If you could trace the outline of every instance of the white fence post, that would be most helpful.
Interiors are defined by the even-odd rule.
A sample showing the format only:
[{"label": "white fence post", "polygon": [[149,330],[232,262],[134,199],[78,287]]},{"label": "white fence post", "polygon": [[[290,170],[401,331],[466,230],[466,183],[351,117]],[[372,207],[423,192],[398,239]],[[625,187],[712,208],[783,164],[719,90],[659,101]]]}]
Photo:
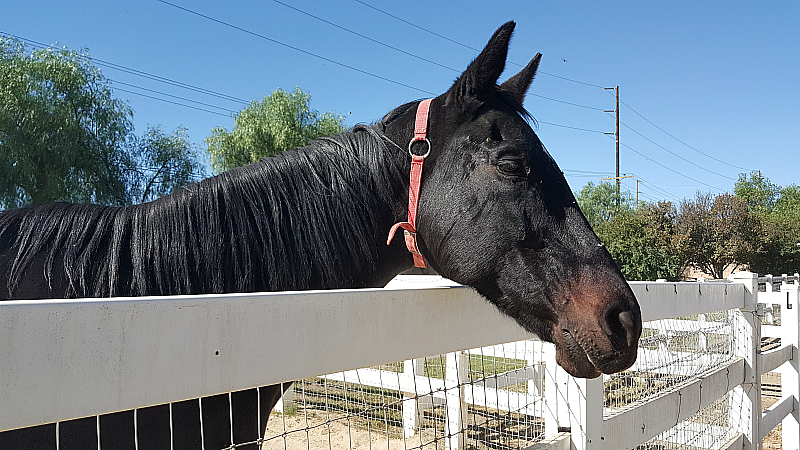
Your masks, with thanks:
[{"label": "white fence post", "polygon": [[[420,407],[419,400],[415,397],[416,393],[404,393],[402,394],[407,398],[403,400],[402,405],[403,425],[404,437],[413,437],[421,422],[423,411]],[[414,359],[404,361],[404,375],[413,379],[417,376],[424,376],[424,359]]]},{"label": "white fence post", "polygon": [[603,376],[592,379],[573,378],[563,369],[555,363],[555,347],[551,344],[545,344],[542,349],[543,359],[546,363],[545,384],[544,392],[545,396],[544,416],[545,420],[545,436],[549,438],[556,436],[559,432],[559,428],[569,428],[572,442],[572,449],[579,450],[602,449],[603,407],[603,399],[604,391]]},{"label": "white fence post", "polygon": [[698,335],[698,344],[699,348],[702,352],[706,352],[708,350],[707,339],[706,330],[705,332],[706,327],[705,326],[707,321],[706,318],[706,314],[699,314],[698,319],[698,325],[701,330]]},{"label": "white fence post", "polygon": [[760,319],[757,315],[758,275],[750,272],[738,272],[728,277],[731,281],[743,284],[745,288],[745,300],[743,308],[731,312],[731,319],[735,340],[732,344],[734,355],[742,358],[746,361],[744,382],[732,390],[729,395],[732,407],[729,411],[729,420],[732,427],[742,434],[744,438],[743,449],[761,449],[761,443],[758,438],[761,415],[761,376],[758,364],[760,349]]},{"label": "white fence post", "polygon": [[[542,362],[543,350],[543,342],[538,340],[528,340],[523,342],[526,356],[525,360],[527,365],[533,368],[533,378],[527,381],[527,396],[525,402],[526,405],[530,403],[530,399],[535,396],[539,399],[535,402],[539,405],[537,416],[542,418],[546,418],[545,405],[542,400],[545,390],[546,365]],[[545,436],[551,436],[546,433]]]},{"label": "white fence post", "polygon": [[604,387],[602,375],[593,379],[575,378],[568,375],[567,388],[567,398],[572,411],[569,415],[570,425],[570,431],[575,450],[583,450],[602,449],[603,413],[603,403]]},{"label": "white fence post", "polygon": [[295,407],[293,400],[294,398],[294,384],[285,390],[273,409],[273,411],[283,414],[292,412]]},{"label": "white fence post", "polygon": [[800,344],[800,279],[792,284],[781,284],[781,294],[785,294],[786,303],[781,305],[781,327],[783,331],[781,341],[781,346],[794,345],[793,359],[777,370],[781,375],[781,397],[795,396],[793,412],[785,417],[782,422],[782,449],[787,450],[800,450],[800,417],[798,413],[798,399],[800,399],[800,364],[798,364]]},{"label": "white fence post", "polygon": [[[545,436],[549,438],[556,436],[561,431],[558,429],[567,429],[573,424],[574,420],[570,420],[571,404],[568,394],[568,387],[573,378],[556,363],[555,344],[542,342],[542,359],[545,363],[544,384],[544,394],[545,400],[544,404]],[[577,428],[573,439],[578,440],[581,433]]]},{"label": "white fence post", "polygon": [[465,431],[461,427],[466,424],[467,405],[465,401],[465,384],[468,380],[468,369],[469,357],[465,351],[446,353],[445,382],[446,422],[445,426],[446,450],[465,450]]},{"label": "white fence post", "polygon": [[763,277],[766,278],[765,287],[765,292],[772,292],[773,290],[773,275],[769,274],[767,274]]}]

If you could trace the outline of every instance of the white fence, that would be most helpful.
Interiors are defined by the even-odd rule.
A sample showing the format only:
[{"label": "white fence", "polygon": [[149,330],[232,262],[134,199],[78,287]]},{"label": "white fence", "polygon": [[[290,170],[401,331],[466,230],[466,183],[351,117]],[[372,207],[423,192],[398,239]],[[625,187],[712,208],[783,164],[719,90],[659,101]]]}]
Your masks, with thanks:
[{"label": "white fence", "polygon": [[[680,376],[656,396],[606,407],[610,377],[585,380],[572,378],[555,365],[551,347],[538,342],[503,346],[497,345],[534,338],[469,289],[424,277],[406,279],[383,289],[69,301],[0,301],[0,431],[159,404],[339,372],[326,379],[368,382],[370,372],[383,386],[414,395],[403,403],[404,435],[413,434],[421,402],[447,404],[446,447],[463,449],[462,416],[469,404],[481,404],[543,418],[547,438],[533,448],[568,448],[570,438],[575,449],[633,449],[653,438],[689,448],[759,448],[762,437],[782,421],[783,449],[798,449],[798,310],[798,283],[783,284],[779,291],[758,292],[755,275],[741,273],[729,283],[631,283],[642,308],[645,327],[639,359],[625,382],[640,383],[645,372],[654,376]],[[469,350],[528,361],[528,367],[513,372],[514,383],[528,382],[525,394],[498,393],[509,383],[501,375],[482,382],[480,391],[466,388]],[[782,397],[768,412],[760,413],[760,374],[776,369],[782,373]],[[692,418],[697,412],[711,407],[721,399],[727,404],[725,426],[709,425],[701,436],[689,432],[706,422]],[[418,357],[446,354],[443,379],[417,382],[421,376]],[[405,370],[388,378],[376,370],[356,373],[353,369],[406,360]],[[769,317],[773,304],[781,304],[781,327],[761,326],[761,316]],[[761,335],[781,338],[781,348],[760,354]],[[729,336],[724,350],[704,352],[721,335]],[[698,337],[685,349],[676,345],[690,328]],[[569,437],[558,433],[563,428],[571,429]],[[689,372],[688,367],[703,367],[702,372]],[[387,380],[396,380],[397,386],[387,386]]]}]

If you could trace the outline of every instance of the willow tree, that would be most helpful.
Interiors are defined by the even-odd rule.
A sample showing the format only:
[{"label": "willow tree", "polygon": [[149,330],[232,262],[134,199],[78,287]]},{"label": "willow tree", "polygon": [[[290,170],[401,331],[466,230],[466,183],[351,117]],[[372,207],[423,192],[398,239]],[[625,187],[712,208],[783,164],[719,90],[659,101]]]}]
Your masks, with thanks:
[{"label": "willow tree", "polygon": [[311,96],[297,87],[293,93],[278,89],[260,101],[253,101],[243,110],[236,114],[233,130],[229,131],[222,127],[214,127],[210,136],[205,139],[212,169],[217,173],[236,167],[254,162],[281,152],[305,145],[313,139],[340,133],[345,130],[343,117],[332,112],[320,113],[310,108]]},{"label": "willow tree", "polygon": [[40,49],[26,54],[24,45],[17,40],[0,37],[0,202],[3,207],[17,207],[28,203],[41,204],[58,200],[115,204],[127,204],[126,176],[133,163],[128,152],[121,151],[132,128],[132,112],[126,102],[113,98],[109,83],[92,63],[87,54],[65,49]]},{"label": "willow tree", "polygon": [[157,126],[150,127],[141,138],[135,135],[132,122],[133,112],[126,101],[113,97],[110,83],[93,63],[87,52],[65,49],[39,49],[26,53],[25,45],[16,39],[0,36],[0,209],[14,208],[30,204],[44,204],[56,201],[125,205],[153,199],[202,177],[202,164],[184,129],[180,127],[170,135]]}]

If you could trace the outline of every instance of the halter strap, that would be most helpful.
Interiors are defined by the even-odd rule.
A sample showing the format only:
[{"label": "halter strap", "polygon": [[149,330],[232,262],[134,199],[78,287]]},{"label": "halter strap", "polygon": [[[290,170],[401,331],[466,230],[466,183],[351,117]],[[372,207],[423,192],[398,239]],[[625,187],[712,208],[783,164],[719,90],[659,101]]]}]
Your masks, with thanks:
[{"label": "halter strap", "polygon": [[[418,106],[416,114],[414,136],[409,143],[409,153],[412,159],[411,163],[408,212],[408,221],[394,224],[389,232],[387,245],[390,244],[398,228],[403,228],[406,246],[413,256],[415,266],[421,268],[427,267],[425,259],[418,249],[416,235],[416,220],[424,159],[430,154],[431,148],[430,142],[427,138],[428,113],[432,99],[428,99],[421,102]],[[418,141],[425,141],[428,145],[426,153],[422,156],[412,153],[412,145]]]}]

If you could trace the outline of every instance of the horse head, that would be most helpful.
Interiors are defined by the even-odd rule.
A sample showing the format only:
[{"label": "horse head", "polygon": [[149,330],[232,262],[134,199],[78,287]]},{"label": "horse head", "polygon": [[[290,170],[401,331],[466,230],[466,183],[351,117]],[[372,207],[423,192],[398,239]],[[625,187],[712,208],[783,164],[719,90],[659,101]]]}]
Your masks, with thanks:
[{"label": "horse head", "polygon": [[[558,363],[573,376],[591,377],[623,370],[634,363],[642,327],[639,305],[608,251],[587,223],[563,175],[528,123],[529,116],[521,104],[538,68],[540,53],[525,68],[500,85],[496,83],[504,68],[509,40],[515,25],[512,21],[499,28],[481,53],[445,93],[431,100],[427,134],[431,152],[424,162],[417,220],[419,250],[438,273],[475,289],[529,331],[556,345]],[[414,129],[416,103],[402,106],[384,119],[386,134],[396,142],[407,142]],[[416,153],[426,152],[428,143],[414,143],[412,147]]]}]

